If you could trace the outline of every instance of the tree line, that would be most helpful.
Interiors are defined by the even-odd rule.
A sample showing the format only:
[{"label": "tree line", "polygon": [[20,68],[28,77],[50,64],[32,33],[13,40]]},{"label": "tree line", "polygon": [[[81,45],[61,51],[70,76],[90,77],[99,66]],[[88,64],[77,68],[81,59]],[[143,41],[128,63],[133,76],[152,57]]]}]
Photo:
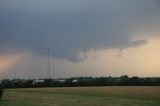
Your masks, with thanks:
[{"label": "tree line", "polygon": [[151,77],[141,78],[134,76],[136,77],[129,77],[126,75],[118,77],[110,77],[112,76],[106,77],[95,77],[97,78],[91,77],[77,77],[62,79],[27,79],[29,80],[23,79],[2,79],[0,83],[1,87],[6,88],[24,88],[41,87],[73,87],[90,86],[160,86],[160,77]]}]

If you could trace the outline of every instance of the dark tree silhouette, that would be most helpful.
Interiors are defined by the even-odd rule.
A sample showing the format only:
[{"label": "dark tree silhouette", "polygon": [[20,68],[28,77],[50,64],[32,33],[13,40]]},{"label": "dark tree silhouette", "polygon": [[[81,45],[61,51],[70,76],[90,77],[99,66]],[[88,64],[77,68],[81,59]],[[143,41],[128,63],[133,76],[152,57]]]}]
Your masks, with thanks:
[{"label": "dark tree silhouette", "polygon": [[[42,81],[34,83],[38,80],[36,79],[31,79],[27,80],[21,79],[15,79],[11,80],[7,79],[1,80],[1,85],[6,88],[21,88],[38,87],[67,87],[90,86],[160,86],[160,77],[154,77],[140,78],[135,76],[133,77],[129,77],[126,75],[119,77],[110,77],[112,76],[106,77],[95,77],[97,78],[89,77],[76,77],[64,79],[39,79]],[[2,93],[3,93],[3,89],[1,88]]]},{"label": "dark tree silhouette", "polygon": [[0,100],[2,98],[4,90],[2,86],[0,88]]}]

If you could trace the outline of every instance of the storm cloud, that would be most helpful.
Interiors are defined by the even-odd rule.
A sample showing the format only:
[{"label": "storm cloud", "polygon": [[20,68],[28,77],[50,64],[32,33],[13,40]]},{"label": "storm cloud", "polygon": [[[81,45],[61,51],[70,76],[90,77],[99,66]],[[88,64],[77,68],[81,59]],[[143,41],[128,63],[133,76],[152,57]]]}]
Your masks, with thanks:
[{"label": "storm cloud", "polygon": [[73,61],[78,60],[77,53],[81,52],[85,52],[91,50],[100,50],[112,48],[115,49],[123,49],[131,47],[138,47],[147,43],[147,39],[140,39],[133,41],[132,39],[136,33],[152,32],[152,30],[158,30],[156,25],[154,26],[160,16],[160,9],[158,0],[90,0],[86,1],[80,0],[60,0],[62,1],[54,0],[5,0],[1,0],[0,3],[0,51],[1,55],[5,54],[14,53],[21,51],[30,51],[37,54],[47,55],[47,48],[51,48],[51,56],[58,58],[67,59]]}]

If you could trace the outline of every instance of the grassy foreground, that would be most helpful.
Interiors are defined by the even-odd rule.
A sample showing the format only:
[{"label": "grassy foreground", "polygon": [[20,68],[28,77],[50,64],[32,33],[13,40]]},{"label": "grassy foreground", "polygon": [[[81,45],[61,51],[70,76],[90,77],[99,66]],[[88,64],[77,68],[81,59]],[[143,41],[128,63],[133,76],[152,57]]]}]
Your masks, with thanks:
[{"label": "grassy foreground", "polygon": [[160,106],[160,87],[70,87],[66,88],[38,88],[18,89],[9,89],[5,90],[4,94],[3,99],[4,100],[0,101],[0,106]]}]

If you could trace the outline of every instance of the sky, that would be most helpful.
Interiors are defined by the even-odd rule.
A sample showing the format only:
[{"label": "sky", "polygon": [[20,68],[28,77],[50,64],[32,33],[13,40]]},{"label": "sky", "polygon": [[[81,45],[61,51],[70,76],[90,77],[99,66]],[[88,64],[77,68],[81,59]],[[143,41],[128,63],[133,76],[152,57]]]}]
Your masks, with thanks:
[{"label": "sky", "polygon": [[48,66],[47,61],[48,55],[47,50],[50,49],[50,77],[53,77],[53,63],[54,65],[54,78],[65,78],[79,76],[91,76],[95,77],[106,76],[119,76],[124,75],[146,77],[159,77],[160,75],[160,4],[159,0],[66,0],[0,0],[0,78],[47,78],[48,72]]}]

